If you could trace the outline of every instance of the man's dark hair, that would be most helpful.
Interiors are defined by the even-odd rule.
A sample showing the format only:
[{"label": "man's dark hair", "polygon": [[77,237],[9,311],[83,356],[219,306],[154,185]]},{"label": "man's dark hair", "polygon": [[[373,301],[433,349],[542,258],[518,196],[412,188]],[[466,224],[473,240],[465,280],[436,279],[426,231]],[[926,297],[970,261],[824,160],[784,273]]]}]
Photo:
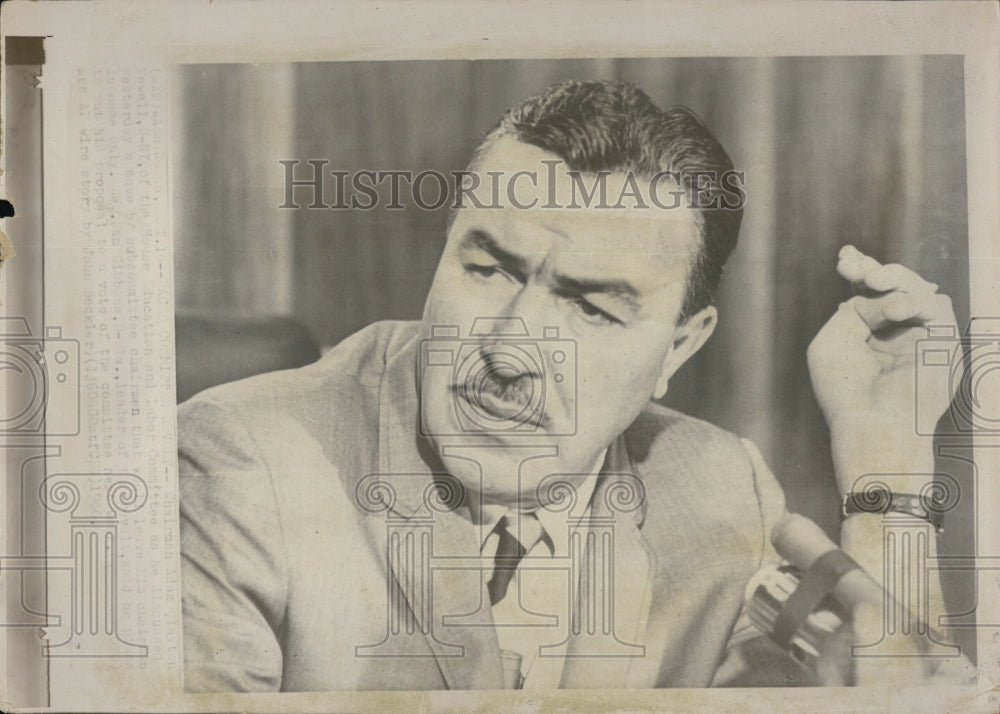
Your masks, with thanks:
[{"label": "man's dark hair", "polygon": [[679,321],[683,322],[710,303],[728,258],[736,244],[742,213],[742,204],[730,208],[733,197],[722,184],[722,177],[734,169],[728,154],[695,113],[681,105],[662,112],[644,92],[628,82],[568,80],[552,86],[508,109],[499,122],[489,131],[470,162],[474,168],[499,138],[509,136],[559,156],[566,164],[568,170],[596,174],[603,171],[631,173],[647,180],[663,171],[680,180],[680,186],[699,221],[700,245],[691,267]]}]

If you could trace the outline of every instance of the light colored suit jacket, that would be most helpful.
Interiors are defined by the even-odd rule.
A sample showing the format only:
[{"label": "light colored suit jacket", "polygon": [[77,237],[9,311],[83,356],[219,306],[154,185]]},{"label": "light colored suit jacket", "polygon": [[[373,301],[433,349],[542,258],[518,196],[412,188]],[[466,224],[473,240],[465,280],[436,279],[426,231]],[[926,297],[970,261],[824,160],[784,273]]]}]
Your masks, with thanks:
[{"label": "light colored suit jacket", "polygon": [[[418,436],[415,360],[419,337],[416,323],[377,323],[348,338],[313,366],[256,377],[205,391],[179,408],[180,488],[185,684],[187,691],[242,691],[368,689],[502,688],[501,660],[482,573],[476,564],[480,539],[467,509],[428,489],[442,469],[429,445]],[[610,448],[589,509],[589,542],[581,561],[580,622],[566,624],[561,687],[690,687],[793,683],[796,667],[755,631],[742,608],[746,582],[761,565],[778,560],[768,541],[770,527],[785,511],[782,491],[752,446],[708,424],[652,404]]]}]

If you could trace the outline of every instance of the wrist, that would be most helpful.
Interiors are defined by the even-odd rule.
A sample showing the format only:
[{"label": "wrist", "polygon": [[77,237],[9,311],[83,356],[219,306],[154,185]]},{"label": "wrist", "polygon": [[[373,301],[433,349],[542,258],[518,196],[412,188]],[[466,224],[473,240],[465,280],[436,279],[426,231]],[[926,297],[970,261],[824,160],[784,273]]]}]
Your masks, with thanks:
[{"label": "wrist", "polygon": [[831,449],[838,488],[842,495],[855,489],[854,483],[863,477],[874,474],[906,474],[914,476],[919,483],[913,484],[917,487],[933,480],[934,466],[933,437],[915,434],[912,426],[893,425],[884,420],[880,423],[859,419],[831,425]]}]

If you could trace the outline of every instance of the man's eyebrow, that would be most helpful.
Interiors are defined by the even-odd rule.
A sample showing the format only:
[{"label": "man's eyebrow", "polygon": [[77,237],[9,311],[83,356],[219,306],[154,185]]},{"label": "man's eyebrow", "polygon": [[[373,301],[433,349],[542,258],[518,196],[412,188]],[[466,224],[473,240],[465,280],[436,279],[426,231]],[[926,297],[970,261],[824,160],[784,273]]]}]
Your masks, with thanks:
[{"label": "man's eyebrow", "polygon": [[488,233],[479,229],[474,229],[467,232],[462,241],[462,248],[474,246],[488,253],[508,268],[523,274],[527,271],[528,261],[522,256],[516,254],[500,246],[496,240]]},{"label": "man's eyebrow", "polygon": [[[634,312],[639,312],[641,292],[625,279],[609,280],[576,278],[557,273],[552,276],[558,292],[581,296],[598,293],[604,294],[620,302]],[[474,246],[488,253],[507,267],[521,274],[527,273],[528,260],[500,246],[489,233],[480,229],[474,229],[467,232],[462,241],[462,247]]]},{"label": "man's eyebrow", "polygon": [[554,274],[553,278],[559,291],[582,296],[597,293],[604,294],[624,304],[633,311],[639,311],[641,293],[630,283],[624,280],[609,280],[574,278],[560,274]]}]

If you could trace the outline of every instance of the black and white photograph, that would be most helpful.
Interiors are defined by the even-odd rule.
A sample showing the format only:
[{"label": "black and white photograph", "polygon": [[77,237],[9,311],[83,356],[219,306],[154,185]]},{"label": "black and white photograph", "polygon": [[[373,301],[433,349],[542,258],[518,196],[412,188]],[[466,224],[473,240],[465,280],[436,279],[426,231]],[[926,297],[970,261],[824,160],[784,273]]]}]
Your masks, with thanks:
[{"label": "black and white photograph", "polygon": [[[308,12],[285,23],[273,3],[229,3],[258,7],[243,35],[203,8],[213,30],[172,26],[155,50],[138,51],[125,30],[103,49],[81,36],[5,37],[5,194],[17,214],[5,219],[2,270],[7,546],[0,560],[11,694],[33,707],[114,709],[151,701],[179,710],[662,710],[695,711],[891,708],[900,695],[918,707],[990,707],[989,683],[1000,543],[990,532],[1000,311],[989,309],[995,248],[996,116],[979,78],[983,55],[914,42],[768,46],[710,41],[699,51],[639,44],[646,3],[623,19],[637,44],[530,48],[541,27],[510,29],[495,53],[416,40],[393,51],[323,48],[319,28],[296,48],[292,29],[309,27]],[[386,40],[413,26],[444,33],[445,4],[394,5]],[[464,21],[487,48],[496,17],[481,4]],[[358,37],[375,36],[382,15],[359,5]],[[814,3],[813,18],[868,3]],[[252,44],[270,20],[274,51]],[[694,22],[708,17],[688,3],[670,4]],[[550,20],[570,11],[558,2],[540,12]],[[51,209],[68,192],[72,210]],[[731,16],[721,36],[740,35]]]},{"label": "black and white photograph", "polygon": [[[966,208],[960,59],[915,57],[325,63],[272,67],[191,64],[180,69],[182,109],[175,189],[181,541],[186,689],[197,691],[555,687],[688,687],[851,683],[886,660],[821,653],[850,602],[812,603],[778,649],[769,638],[791,590],[828,548],[846,569],[864,564],[880,578],[915,577],[894,634],[857,632],[873,656],[911,646],[914,653],[969,655],[937,624],[975,604],[967,577],[923,572],[945,547],[969,547],[971,484],[959,461],[936,468],[931,436],[948,409],[948,368],[917,372],[917,350],[968,319]],[[882,575],[882,543],[857,536],[891,514],[913,546]]]}]

